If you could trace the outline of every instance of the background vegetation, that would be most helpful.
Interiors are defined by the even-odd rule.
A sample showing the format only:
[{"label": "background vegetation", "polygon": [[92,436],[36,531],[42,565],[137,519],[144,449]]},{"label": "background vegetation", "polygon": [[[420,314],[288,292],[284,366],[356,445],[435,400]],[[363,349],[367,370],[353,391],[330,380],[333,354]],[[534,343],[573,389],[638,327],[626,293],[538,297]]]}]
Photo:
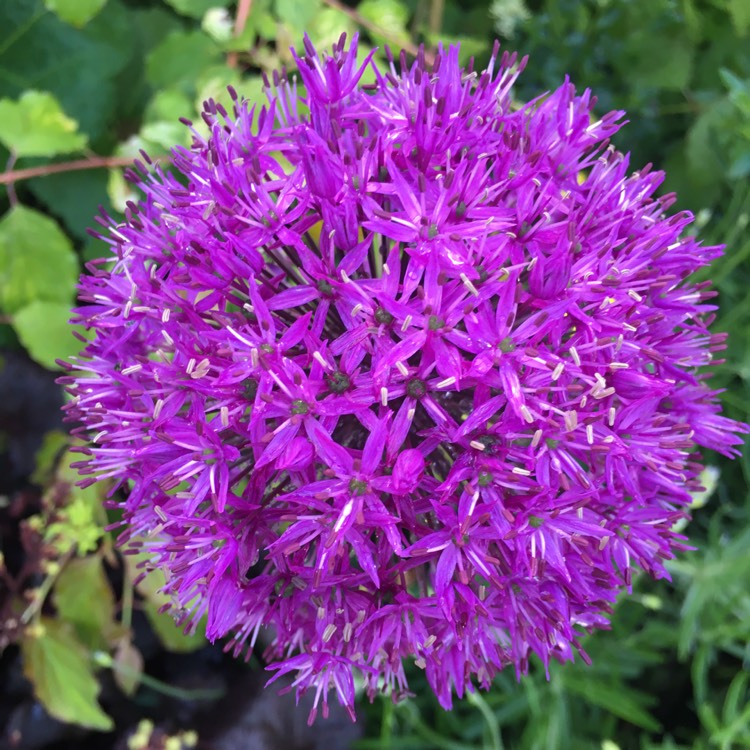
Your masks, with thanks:
[{"label": "background vegetation", "polygon": [[611,632],[590,637],[585,644],[595,663],[553,669],[549,683],[539,668],[518,684],[511,674],[501,675],[491,693],[473,696],[445,714],[414,674],[415,697],[395,707],[387,699],[361,708],[358,728],[333,720],[306,731],[291,703],[261,694],[262,664],[236,665],[197,635],[187,639],[159,609],[158,580],[135,583],[137,559],[117,555],[101,504],[103,488],[75,488],[69,439],[61,428],[54,362],[81,347],[66,324],[82,262],[105,253],[106,246],[85,234],[99,205],[115,213],[132,197],[121,170],[141,148],[167,160],[169,147],[189,137],[177,117],[193,117],[205,97],[224,99],[227,83],[252,100],[262,101],[261,73],[293,62],[288,50],[307,31],[317,45],[328,46],[344,31],[361,30],[368,42],[415,50],[416,43],[461,42],[463,57],[485,61],[495,37],[532,58],[516,93],[521,100],[558,85],[566,75],[599,95],[598,112],[626,108],[631,122],[615,140],[637,167],[650,160],[669,171],[665,189],[679,191],[679,206],[697,213],[696,229],[707,243],[727,243],[728,251],[710,272],[722,295],[717,329],[730,331],[729,350],[715,380],[731,416],[748,420],[750,364],[750,0],[347,0],[1,0],[0,16],[0,186],[0,580],[0,745],[25,748],[200,747],[233,748],[351,747],[365,748],[526,749],[582,748],[664,750],[750,747],[750,454],[731,465],[713,456],[688,532],[697,549],[671,564],[672,583],[638,579],[635,595],[619,603]]}]

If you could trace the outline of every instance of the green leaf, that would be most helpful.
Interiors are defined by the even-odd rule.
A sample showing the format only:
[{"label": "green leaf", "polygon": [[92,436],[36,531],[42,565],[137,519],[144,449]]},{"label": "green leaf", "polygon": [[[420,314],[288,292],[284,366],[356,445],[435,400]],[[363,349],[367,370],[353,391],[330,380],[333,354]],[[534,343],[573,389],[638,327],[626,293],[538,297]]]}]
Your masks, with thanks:
[{"label": "green leaf", "polygon": [[[169,651],[177,653],[188,653],[206,646],[206,640],[199,630],[194,635],[187,635],[178,627],[170,614],[159,612],[160,607],[169,602],[171,598],[161,591],[165,583],[164,572],[158,568],[149,570],[148,574],[138,584],[136,588],[138,592],[145,600],[141,605],[153,629],[163,646]],[[132,578],[136,579],[144,570],[137,565],[150,558],[147,554],[127,555],[124,563],[129,566]]]},{"label": "green leaf", "polygon": [[156,88],[179,88],[184,91],[194,91],[194,82],[206,68],[220,60],[220,50],[213,40],[201,31],[173,31],[150,53],[146,60],[147,78]]},{"label": "green leaf", "polygon": [[62,721],[102,731],[110,731],[114,725],[112,720],[99,706],[96,699],[99,688],[88,653],[77,640],[67,624],[45,617],[37,627],[28,628],[21,644],[24,673],[33,685],[35,694],[50,715]]},{"label": "green leaf", "polygon": [[208,10],[217,7],[224,7],[228,4],[228,0],[164,0],[175,10],[181,14],[192,18],[201,19]]},{"label": "green leaf", "polygon": [[45,92],[33,91],[25,91],[18,101],[7,99],[0,100],[0,141],[19,156],[43,156],[48,157],[80,150],[87,144],[86,136],[77,132],[78,126],[77,122],[66,115],[53,95]]},{"label": "green leaf", "polygon": [[296,35],[301,37],[315,17],[320,12],[322,5],[320,0],[275,0],[275,12],[278,18],[292,30]]},{"label": "green leaf", "polygon": [[634,34],[630,41],[631,45],[630,52],[632,57],[627,61],[628,75],[633,85],[668,90],[681,90],[687,86],[692,76],[694,48],[688,38],[681,33],[659,39],[659,43],[650,47],[648,56],[643,54],[644,42],[643,35]]},{"label": "green leaf", "polygon": [[56,14],[63,21],[77,27],[81,27],[87,24],[106,4],[107,0],[45,0],[45,6]]},{"label": "green leaf", "polygon": [[9,211],[0,221],[0,307],[5,313],[14,314],[22,308],[36,301],[55,302],[68,306],[73,300],[79,270],[76,256],[69,240],[53,220],[34,210],[18,205]]},{"label": "green leaf", "polygon": [[356,31],[356,27],[351,19],[343,12],[331,7],[325,7],[315,16],[308,29],[312,41],[317,45],[318,49],[328,48],[337,41],[342,32],[346,32],[348,36]]},{"label": "green leaf", "polygon": [[560,675],[566,688],[570,691],[579,695],[590,703],[601,707],[622,719],[652,732],[660,730],[660,724],[641,704],[643,698],[649,699],[647,695],[642,696],[638,693],[628,689],[622,684],[609,684],[600,679],[596,680],[587,674],[568,669],[561,671]]},{"label": "green leaf", "polygon": [[135,14],[126,10],[119,0],[109,0],[101,12],[81,30],[64,23],[57,16],[46,11],[42,0],[1,0],[0,5],[0,97],[16,98],[26,90],[49,91],[59,100],[64,111],[75,115],[81,129],[93,141],[105,135],[111,139],[111,126],[115,121],[118,108],[130,89],[137,86],[138,81],[133,75],[127,79],[127,88],[120,88],[118,76],[129,63],[143,54],[137,44],[141,33],[134,21]]},{"label": "green leaf", "polygon": [[[202,102],[210,98],[221,104],[230,112],[232,111],[233,103],[226,88],[232,84],[241,99],[247,100],[249,108],[255,105],[261,106],[269,104],[265,94],[263,82],[261,76],[242,76],[237,72],[225,65],[208,68],[197,80],[196,85],[197,93],[195,102],[196,108],[200,107]],[[203,122],[197,122],[198,127],[203,127]]]},{"label": "green leaf", "polygon": [[367,20],[371,22],[377,29],[386,32],[387,36],[382,36],[375,31],[371,33],[374,43],[380,46],[385,43],[393,44],[404,44],[410,42],[410,36],[406,28],[409,18],[409,9],[399,0],[364,0],[357,7],[358,12]]},{"label": "green leaf", "polygon": [[168,613],[162,613],[158,611],[159,607],[154,602],[146,601],[143,605],[143,609],[150,624],[162,645],[170,652],[179,653],[190,653],[206,646],[206,638],[199,632],[189,635],[185,634]]},{"label": "green leaf", "polygon": [[30,478],[32,482],[40,486],[44,486],[49,482],[52,475],[55,470],[62,451],[69,445],[70,439],[69,435],[61,430],[52,430],[44,434],[41,447],[37,451],[35,455],[35,468]]},{"label": "green leaf", "polygon": [[746,0],[728,0],[727,7],[732,19],[732,22],[738,35],[743,37],[750,29],[750,3]]},{"label": "green leaf", "polygon": [[50,370],[60,369],[57,360],[67,360],[80,352],[82,345],[73,335],[74,327],[67,322],[70,317],[70,306],[63,304],[38,300],[31,303],[14,314],[12,322],[14,329],[27,352],[37,363]]},{"label": "green leaf", "polygon": [[115,655],[112,667],[114,680],[120,688],[128,697],[132,697],[140,684],[144,668],[144,659],[140,652],[133,644],[130,639],[124,637],[119,642],[115,651]]},{"label": "green leaf", "polygon": [[93,218],[97,213],[99,206],[103,206],[106,211],[111,211],[112,207],[106,198],[107,173],[102,169],[92,169],[49,175],[28,181],[26,185],[40,202],[47,208],[48,212],[60,220],[68,231],[78,239],[87,240],[89,236],[85,229],[93,225]]},{"label": "green leaf", "polygon": [[95,554],[70,560],[60,573],[53,590],[53,600],[60,619],[73,625],[80,640],[90,649],[104,649],[124,635],[124,629],[115,622],[115,603],[113,593],[104,571],[101,558]]}]

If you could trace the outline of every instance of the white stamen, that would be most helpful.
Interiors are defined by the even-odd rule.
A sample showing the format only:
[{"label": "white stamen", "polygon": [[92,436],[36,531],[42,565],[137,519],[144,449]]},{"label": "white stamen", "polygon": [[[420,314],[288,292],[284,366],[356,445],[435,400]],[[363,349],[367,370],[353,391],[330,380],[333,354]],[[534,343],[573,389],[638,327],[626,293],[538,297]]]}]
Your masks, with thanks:
[{"label": "white stamen", "polygon": [[541,440],[543,433],[541,429],[537,429],[534,434],[531,443],[531,447],[534,448],[538,446]]},{"label": "white stamen", "polygon": [[341,277],[343,282],[346,283],[350,283],[351,280],[347,273],[342,269],[340,272]]},{"label": "white stamen", "polygon": [[159,417],[164,405],[164,399],[158,399],[155,403],[153,414],[153,420],[157,420]]},{"label": "white stamen", "polygon": [[581,367],[581,362],[580,357],[577,350],[573,345],[569,349],[572,358],[577,367]]},{"label": "white stamen", "polygon": [[353,631],[352,623],[347,622],[343,629],[343,640],[348,643],[351,639]]},{"label": "white stamen", "polygon": [[564,363],[560,361],[556,366],[552,373],[551,378],[553,382],[559,379],[564,370]]},{"label": "white stamen", "polygon": [[163,330],[162,333],[164,339],[167,344],[167,345],[172,346],[174,345],[174,341],[170,335],[168,334],[166,330]]},{"label": "white stamen", "polygon": [[602,390],[598,390],[597,392],[592,392],[592,396],[597,399],[602,399],[612,395],[616,392],[614,387],[610,387]]},{"label": "white stamen", "polygon": [[139,371],[143,369],[143,365],[139,363],[130,366],[122,370],[122,375],[129,375]]},{"label": "white stamen", "polygon": [[564,413],[564,420],[567,432],[572,432],[577,428],[578,420],[578,416],[576,410],[571,410]]},{"label": "white stamen", "polygon": [[471,294],[475,296],[479,296],[479,291],[465,273],[460,274],[460,278],[463,284]]},{"label": "white stamen", "polygon": [[587,441],[589,445],[592,445],[594,441],[594,432],[593,425],[590,424],[586,426],[586,431]]},{"label": "white stamen", "polygon": [[319,351],[315,351],[313,354],[313,358],[325,369],[332,369],[331,365],[328,363]]},{"label": "white stamen", "polygon": [[456,383],[456,379],[453,375],[437,383],[436,386],[438,388],[448,388]]},{"label": "white stamen", "polygon": [[402,376],[406,377],[409,374],[407,369],[403,362],[399,361],[396,364],[397,369],[398,369]]},{"label": "white stamen", "polygon": [[229,411],[227,406],[222,406],[220,409],[220,421],[223,427],[226,428],[229,426]]},{"label": "white stamen", "polygon": [[644,298],[634,290],[633,289],[629,289],[627,293],[629,297],[630,297],[637,302],[641,302]]},{"label": "white stamen", "polygon": [[326,643],[331,639],[337,630],[337,626],[334,624],[329,624],[325,629],[322,638],[323,642]]},{"label": "white stamen", "polygon": [[363,309],[363,305],[361,303],[357,303],[352,309],[351,313],[352,317],[356,317],[362,310]]},{"label": "white stamen", "polygon": [[409,314],[408,314],[404,320],[401,326],[401,332],[405,332],[411,324],[413,315]]},{"label": "white stamen", "polygon": [[388,391],[387,387],[384,386],[380,388],[381,403],[383,406],[387,406],[388,402]]},{"label": "white stamen", "polygon": [[630,368],[628,363],[620,362],[611,362],[609,365],[610,369],[616,370],[619,369],[626,369]]},{"label": "white stamen", "polygon": [[512,473],[523,476],[531,476],[531,471],[524,469],[520,467],[513,467],[512,472]]},{"label": "white stamen", "polygon": [[528,423],[532,423],[535,419],[526,405],[522,405],[520,408],[520,411],[524,419]]},{"label": "white stamen", "polygon": [[192,379],[197,379],[202,377],[206,375],[210,368],[210,364],[209,359],[205,358],[195,367],[193,371],[189,373]]},{"label": "white stamen", "polygon": [[169,321],[171,312],[170,309],[164,309],[161,316],[161,320],[164,324],[165,323]]},{"label": "white stamen", "polygon": [[610,407],[609,411],[608,412],[608,420],[609,426],[613,426],[615,421],[616,414],[616,410],[615,407]]},{"label": "white stamen", "polygon": [[481,442],[473,440],[469,442],[469,446],[476,450],[483,451],[485,450],[485,446]]}]

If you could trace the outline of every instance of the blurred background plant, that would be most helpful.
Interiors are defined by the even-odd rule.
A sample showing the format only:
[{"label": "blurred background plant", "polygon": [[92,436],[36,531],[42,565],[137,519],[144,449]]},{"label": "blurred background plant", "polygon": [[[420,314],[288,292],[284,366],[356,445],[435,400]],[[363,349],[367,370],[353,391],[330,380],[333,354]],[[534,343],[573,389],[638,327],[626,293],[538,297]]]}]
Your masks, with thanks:
[{"label": "blurred background plant", "polygon": [[506,673],[488,694],[475,694],[445,714],[414,674],[415,696],[395,707],[387,697],[361,710],[362,723],[354,730],[338,716],[310,731],[301,726],[292,701],[262,696],[262,663],[234,664],[197,634],[186,637],[160,609],[158,576],[139,581],[138,557],[123,558],[116,550],[102,503],[107,487],[76,488],[70,439],[61,428],[55,359],[75,353],[81,345],[66,322],[84,261],[105,254],[106,246],[85,233],[99,205],[118,213],[133,198],[122,171],[141,148],[167,165],[171,145],[187,143],[188,131],[176,120],[195,117],[204,98],[226,101],[227,83],[253,102],[263,102],[262,73],[293,63],[289,50],[307,31],[317,45],[328,46],[343,32],[360,31],[370,43],[408,49],[460,41],[464,61],[473,55],[481,68],[495,37],[532,58],[515,93],[523,101],[559,84],[565,75],[598,94],[598,112],[625,108],[631,122],[615,139],[637,168],[650,160],[668,173],[665,191],[678,191],[680,207],[697,213],[695,229],[707,244],[727,244],[728,252],[709,272],[721,293],[717,329],[729,331],[729,347],[715,380],[730,415],[747,421],[750,402],[750,53],[750,0],[251,0],[3,0],[0,8],[0,186],[0,524],[0,744],[23,748],[201,747],[232,748],[350,747],[369,748],[521,749],[574,748],[666,750],[750,747],[750,454],[732,465],[712,456],[688,531],[696,549],[671,564],[672,583],[638,579],[635,594],[617,606],[612,631],[586,640],[594,664],[553,669],[549,683],[540,668],[519,682]]}]

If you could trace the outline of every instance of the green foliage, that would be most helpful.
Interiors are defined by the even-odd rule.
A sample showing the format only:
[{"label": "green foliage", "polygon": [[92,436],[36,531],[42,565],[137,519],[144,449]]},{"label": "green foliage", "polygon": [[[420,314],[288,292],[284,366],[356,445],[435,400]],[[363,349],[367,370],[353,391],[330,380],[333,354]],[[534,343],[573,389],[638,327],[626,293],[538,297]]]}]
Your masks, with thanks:
[{"label": "green foliage", "polygon": [[21,206],[16,206],[0,219],[0,310],[12,314],[33,303],[41,301],[70,305],[73,300],[79,270],[77,260],[71,242],[54,221],[40,212]]},{"label": "green foliage", "polygon": [[358,6],[358,12],[367,20],[379,29],[387,32],[387,38],[378,33],[373,33],[373,41],[380,46],[388,42],[394,47],[409,43],[410,36],[407,27],[410,13],[406,5],[399,0],[363,0]]},{"label": "green foliage", "polygon": [[59,575],[54,587],[53,601],[59,618],[72,624],[81,641],[96,648],[106,648],[108,642],[116,640],[119,635],[123,635],[122,628],[115,625],[115,599],[104,570],[102,558],[96,554],[70,560]]},{"label": "green foliage", "polygon": [[175,87],[186,92],[193,91],[193,83],[205,68],[218,62],[220,58],[220,51],[216,43],[203,32],[196,30],[187,32],[175,30],[169,33],[164,39],[148,56],[146,65],[147,79],[153,86],[162,88]]},{"label": "green foliage", "polygon": [[24,673],[33,685],[37,696],[50,714],[59,720],[106,732],[114,726],[111,718],[103,712],[96,700],[99,688],[90,658],[86,650],[76,638],[68,624],[51,618],[44,618],[33,628],[28,630],[21,644],[24,661]]},{"label": "green foliage", "polygon": [[193,18],[201,19],[209,9],[217,7],[224,7],[229,3],[218,0],[166,0],[168,4],[180,14]]},{"label": "green foliage", "polygon": [[77,27],[81,27],[85,25],[100,11],[108,0],[45,0],[45,6],[56,14],[63,21]]},{"label": "green foliage", "polygon": [[43,156],[48,157],[80,150],[86,145],[86,136],[77,133],[77,123],[65,115],[55,97],[50,94],[34,91],[25,91],[17,101],[6,99],[0,100],[0,140],[4,145],[18,156]]},{"label": "green foliage", "polygon": [[[143,598],[142,608],[161,643],[169,651],[177,653],[188,653],[204,647],[207,639],[198,631],[188,636],[175,626],[173,619],[169,615],[159,611],[164,604],[169,603],[169,598],[160,591],[165,583],[164,575],[161,569],[154,569],[137,586],[137,591]],[[148,561],[147,555],[129,555],[126,563],[131,567],[131,574],[133,579],[137,578],[141,572],[140,566]]]},{"label": "green foliage", "polygon": [[66,304],[37,300],[21,308],[13,317],[13,327],[20,341],[32,359],[49,370],[59,369],[57,360],[67,360],[81,350],[81,343],[73,336],[74,328],[67,322],[70,315],[70,307]]}]

